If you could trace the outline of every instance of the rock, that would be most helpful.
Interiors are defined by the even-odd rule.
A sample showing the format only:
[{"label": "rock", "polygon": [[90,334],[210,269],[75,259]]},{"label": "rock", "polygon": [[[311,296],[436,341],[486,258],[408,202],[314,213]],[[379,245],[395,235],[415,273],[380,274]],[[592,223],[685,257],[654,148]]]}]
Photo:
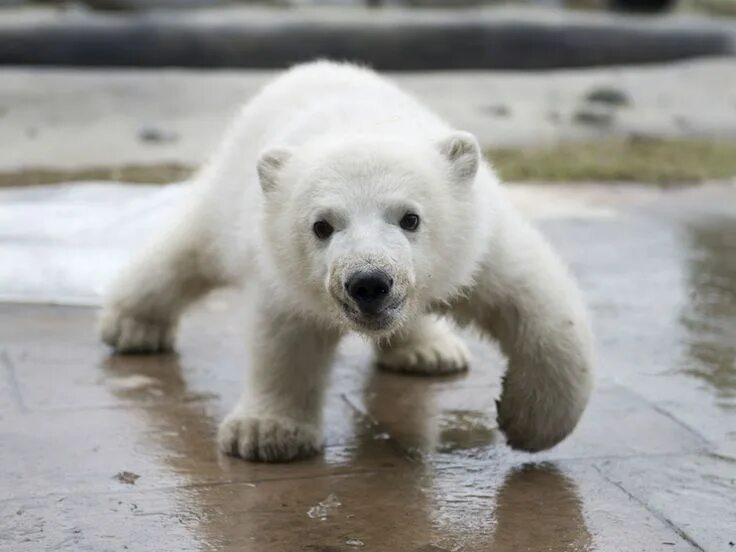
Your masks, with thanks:
[{"label": "rock", "polygon": [[496,117],[507,117],[511,115],[511,110],[508,106],[501,104],[495,104],[482,108],[485,112],[492,115]]},{"label": "rock", "polygon": [[154,127],[144,127],[139,130],[138,136],[141,141],[152,143],[166,143],[178,141],[178,133]]},{"label": "rock", "polygon": [[592,90],[584,97],[587,102],[605,104],[611,106],[622,107],[630,105],[631,101],[626,93],[616,88],[603,86]]},{"label": "rock", "polygon": [[573,118],[575,122],[580,124],[598,127],[609,127],[615,122],[615,112],[611,109],[605,106],[585,105],[574,113]]},{"label": "rock", "polygon": [[140,478],[140,475],[134,473],[129,471],[119,471],[113,478],[117,480],[122,483],[134,485],[136,481]]}]

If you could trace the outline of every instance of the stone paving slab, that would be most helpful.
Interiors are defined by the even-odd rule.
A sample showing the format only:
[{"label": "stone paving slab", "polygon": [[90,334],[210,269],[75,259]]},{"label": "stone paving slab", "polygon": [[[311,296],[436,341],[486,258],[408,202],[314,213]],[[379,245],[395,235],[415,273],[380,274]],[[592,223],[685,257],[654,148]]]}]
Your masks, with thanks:
[{"label": "stone paving slab", "polygon": [[[705,550],[732,550],[736,545],[736,508],[734,494],[736,487],[736,460],[712,455],[687,455],[661,461],[657,470],[652,471],[649,463],[636,458],[606,461],[601,464],[600,470],[609,481],[613,482],[650,510],[655,511],[659,517],[678,529],[682,536]],[[640,477],[646,473],[646,482]]]},{"label": "stone paving slab", "polygon": [[[493,374],[493,387],[457,386],[458,381],[426,380],[375,371],[366,348],[352,341],[341,351],[327,409],[328,447],[322,456],[308,461],[273,465],[247,463],[218,455],[213,445],[217,422],[232,397],[230,378],[238,368],[233,348],[215,340],[211,329],[229,317],[199,309],[181,340],[191,342],[178,357],[128,357],[107,361],[103,345],[93,345],[95,310],[52,306],[0,305],[0,348],[11,357],[11,373],[19,382],[25,410],[0,418],[0,544],[15,550],[150,550],[157,547],[180,550],[350,550],[354,549],[427,551],[528,550],[698,550],[667,523],[601,474],[596,463],[628,455],[640,463],[645,474],[664,459],[656,443],[669,438],[668,457],[692,457],[687,438],[669,418],[657,422],[658,414],[644,403],[632,411],[642,421],[634,426],[616,412],[591,408],[590,416],[604,424],[622,423],[636,443],[648,435],[655,443],[650,450],[600,448],[613,437],[605,430],[576,432],[574,451],[598,450],[597,459],[576,451],[566,459],[509,452],[495,429],[493,407],[484,403],[501,374],[476,365],[473,370],[483,381]],[[54,404],[33,401],[36,388],[61,386]],[[187,390],[189,383],[206,381],[213,394],[195,398]],[[206,362],[188,352],[211,340]],[[122,470],[141,476],[131,485],[113,477]],[[207,378],[214,358],[221,364],[224,377]],[[456,416],[459,400],[466,402],[466,418]],[[352,407],[357,392],[363,397],[362,406]],[[608,402],[605,391],[594,400]],[[634,482],[647,488],[634,473]],[[403,416],[398,428],[394,417]]]},{"label": "stone paving slab", "polygon": [[[520,550],[596,550],[615,551],[698,550],[643,508],[631,502],[626,495],[591,471],[571,477],[569,471],[537,464],[491,477],[486,473],[477,474],[486,483],[470,495],[452,493],[440,486],[446,476],[413,467],[389,473],[352,474],[336,477],[287,479],[251,484],[236,484],[149,491],[134,488],[126,492],[88,495],[72,494],[57,500],[34,499],[0,503],[0,515],[15,525],[0,538],[11,543],[15,552],[35,551],[40,546],[66,551],[149,550],[153,547],[186,551],[203,549],[248,552],[267,550],[299,551],[404,550],[410,552],[444,552],[455,550],[516,552]],[[334,505],[322,516],[309,517],[325,503]],[[475,508],[469,511],[458,504],[472,499]]]}]

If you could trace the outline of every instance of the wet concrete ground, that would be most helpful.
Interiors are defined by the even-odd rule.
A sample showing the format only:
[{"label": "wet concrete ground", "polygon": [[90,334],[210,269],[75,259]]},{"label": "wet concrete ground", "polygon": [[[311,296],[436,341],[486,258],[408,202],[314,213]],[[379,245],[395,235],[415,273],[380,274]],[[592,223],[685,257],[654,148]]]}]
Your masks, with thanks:
[{"label": "wet concrete ground", "polygon": [[[517,202],[543,205],[540,224],[579,277],[592,309],[598,341],[598,386],[578,431],[554,450],[533,456],[508,450],[493,423],[503,361],[496,349],[468,335],[474,358],[469,374],[450,378],[420,378],[381,372],[373,367],[367,345],[356,338],[345,342],[336,364],[326,417],[328,446],[320,458],[288,464],[254,464],[218,455],[213,444],[217,423],[237,398],[245,356],[239,337],[237,295],[228,292],[211,297],[184,321],[178,356],[111,357],[94,335],[94,308],[0,303],[0,551],[218,550],[225,551],[581,551],[736,550],[736,187],[723,184],[661,193],[634,188],[580,187],[562,200],[563,188],[530,189],[517,193]],[[569,209],[551,216],[557,196]],[[584,215],[576,211],[572,197],[587,205]]]}]

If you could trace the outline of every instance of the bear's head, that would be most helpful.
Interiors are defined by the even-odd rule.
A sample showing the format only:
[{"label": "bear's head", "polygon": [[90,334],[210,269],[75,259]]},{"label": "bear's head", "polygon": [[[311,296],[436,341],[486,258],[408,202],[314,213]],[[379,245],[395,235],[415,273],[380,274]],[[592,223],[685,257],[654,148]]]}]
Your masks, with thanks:
[{"label": "bear's head", "polygon": [[410,318],[451,297],[469,283],[479,258],[477,174],[481,160],[477,141],[469,133],[457,132],[438,140],[363,137],[357,136],[335,141],[320,140],[297,148],[274,148],[262,154],[256,167],[264,196],[262,227],[269,278],[278,279],[277,288],[286,289],[293,309],[305,310],[330,323],[375,336],[389,335]]}]

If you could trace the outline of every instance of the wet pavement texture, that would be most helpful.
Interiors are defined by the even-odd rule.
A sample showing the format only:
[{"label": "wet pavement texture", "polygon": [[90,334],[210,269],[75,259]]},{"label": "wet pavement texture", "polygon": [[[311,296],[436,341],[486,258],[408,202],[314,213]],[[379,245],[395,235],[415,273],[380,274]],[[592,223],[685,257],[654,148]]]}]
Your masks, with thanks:
[{"label": "wet pavement texture", "polygon": [[[357,337],[346,340],[337,358],[326,414],[327,448],[318,458],[286,464],[256,464],[218,455],[213,444],[217,423],[238,398],[242,370],[248,361],[239,334],[238,294],[214,294],[183,320],[177,355],[111,357],[95,336],[95,308],[0,303],[0,550],[345,551],[581,551],[736,550],[736,186],[724,184],[664,192],[602,187],[578,188],[588,207],[584,217],[572,211],[538,222],[577,275],[589,301],[598,341],[598,387],[578,430],[561,445],[543,454],[518,453],[506,448],[493,420],[504,360],[494,346],[466,333],[474,358],[468,374],[446,378],[422,378],[382,372],[373,367],[369,346]],[[553,188],[516,197],[549,204]]]}]

